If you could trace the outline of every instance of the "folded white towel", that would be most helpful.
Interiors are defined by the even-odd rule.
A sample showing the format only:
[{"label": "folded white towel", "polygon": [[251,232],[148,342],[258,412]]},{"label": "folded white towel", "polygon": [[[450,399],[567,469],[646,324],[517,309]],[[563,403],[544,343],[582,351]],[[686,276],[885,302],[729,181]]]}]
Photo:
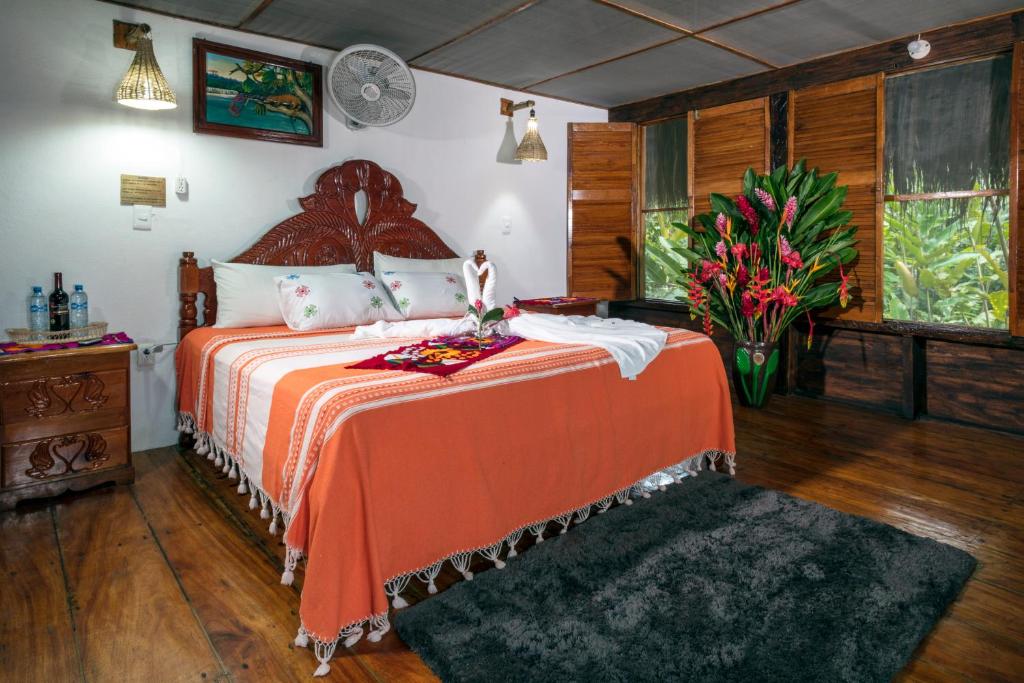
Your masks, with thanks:
[{"label": "folded white towel", "polygon": [[521,315],[507,321],[510,334],[534,340],[563,343],[592,345],[606,350],[619,365],[621,376],[631,379],[642,372],[664,347],[668,337],[667,333],[650,325],[634,321],[611,318],[606,319],[595,316],[564,316],[534,313]]}]

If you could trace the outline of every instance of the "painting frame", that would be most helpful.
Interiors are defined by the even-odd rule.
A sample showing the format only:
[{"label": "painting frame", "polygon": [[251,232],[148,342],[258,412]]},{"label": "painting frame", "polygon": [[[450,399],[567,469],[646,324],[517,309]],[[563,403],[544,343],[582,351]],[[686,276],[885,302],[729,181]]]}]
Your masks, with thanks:
[{"label": "painting frame", "polygon": [[[219,135],[239,138],[323,147],[323,69],[321,65],[193,37],[193,129],[195,133]],[[294,129],[296,121],[309,128],[310,133],[227,123],[210,119],[207,78],[210,53],[216,57],[237,59],[244,63],[253,63],[284,69],[292,87],[301,89],[308,99],[291,95],[276,95],[277,99],[288,98],[289,103],[268,107],[265,99],[254,96],[232,103],[232,108],[244,113],[248,109],[267,113],[268,109],[289,118]],[[309,74],[310,92],[296,82],[288,72]],[[245,79],[252,79],[251,75],[239,69]],[[280,117],[275,117],[275,123],[280,127]]]}]

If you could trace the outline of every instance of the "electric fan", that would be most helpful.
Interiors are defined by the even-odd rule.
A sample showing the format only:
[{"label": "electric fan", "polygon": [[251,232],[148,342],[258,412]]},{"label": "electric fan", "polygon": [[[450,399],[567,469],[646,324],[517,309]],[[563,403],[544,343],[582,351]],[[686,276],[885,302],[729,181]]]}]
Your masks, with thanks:
[{"label": "electric fan", "polygon": [[412,73],[403,60],[391,51],[375,45],[360,44],[348,47],[338,54],[329,66],[327,83],[330,96],[346,117],[346,123],[350,129],[358,129],[367,126],[386,126],[396,123],[406,116],[413,106],[416,90]]}]

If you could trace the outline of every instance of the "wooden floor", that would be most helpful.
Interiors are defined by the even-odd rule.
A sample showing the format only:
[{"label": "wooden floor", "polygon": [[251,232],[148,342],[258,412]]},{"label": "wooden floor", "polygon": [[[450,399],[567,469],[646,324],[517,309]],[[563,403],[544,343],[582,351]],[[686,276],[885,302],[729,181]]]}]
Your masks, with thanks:
[{"label": "wooden floor", "polygon": [[[301,578],[290,588],[279,585],[282,549],[227,481],[206,484],[199,470],[212,477],[207,461],[166,448],[136,454],[137,482],[131,487],[110,487],[0,513],[0,574],[3,578],[0,633],[0,681],[277,681],[308,680],[316,664],[310,652],[293,649]],[[981,562],[961,597],[921,647],[899,681],[1011,681],[1024,675],[1024,439],[940,422],[912,422],[813,399],[777,398],[765,411],[737,409],[739,478],[890,524],[967,550]],[[380,644],[360,643],[350,652],[339,647],[328,681],[396,681],[435,680],[427,668],[392,632]]]}]

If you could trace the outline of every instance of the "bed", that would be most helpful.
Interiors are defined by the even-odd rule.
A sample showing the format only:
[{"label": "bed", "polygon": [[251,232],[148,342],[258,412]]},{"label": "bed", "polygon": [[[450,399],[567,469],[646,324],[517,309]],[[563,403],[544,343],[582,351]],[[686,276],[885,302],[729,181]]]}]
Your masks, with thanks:
[{"label": "bed", "polygon": [[[526,341],[446,378],[411,372],[349,369],[350,364],[420,339],[354,338],[351,328],[295,332],[286,327],[216,328],[216,290],[210,268],[199,268],[193,252],[185,252],[179,263],[178,428],[199,452],[237,481],[239,494],[250,495],[250,508],[269,522],[272,533],[283,531],[286,554],[282,583],[290,584],[300,567],[305,573],[296,645],[313,647],[323,675],[338,643],[351,645],[364,636],[375,642],[389,629],[388,611],[406,605],[402,593],[411,581],[421,581],[434,593],[434,580],[447,562],[471,580],[470,560],[481,555],[501,569],[527,533],[539,541],[552,520],[563,531],[616,504],[628,504],[722,459],[732,472],[735,451],[728,384],[716,346],[703,334],[671,328],[665,348],[635,381],[623,380],[608,352],[593,346]],[[372,162],[354,159],[323,172],[312,194],[299,200],[304,211],[275,226],[234,262],[296,266],[355,263],[360,270],[371,270],[372,251],[412,258],[448,258],[456,255],[430,228],[416,219],[397,179]],[[358,220],[355,197],[365,192],[366,218]]]}]

